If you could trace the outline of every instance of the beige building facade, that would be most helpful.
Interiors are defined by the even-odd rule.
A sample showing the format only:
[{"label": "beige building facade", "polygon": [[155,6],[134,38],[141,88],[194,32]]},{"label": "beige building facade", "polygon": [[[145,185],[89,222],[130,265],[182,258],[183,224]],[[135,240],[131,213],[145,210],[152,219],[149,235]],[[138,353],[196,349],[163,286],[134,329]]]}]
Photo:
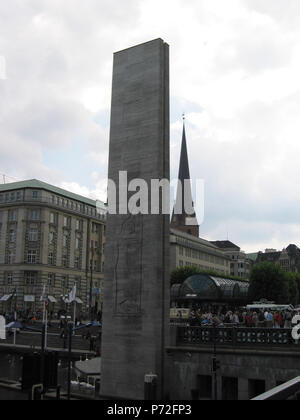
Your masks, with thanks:
[{"label": "beige building facade", "polygon": [[97,213],[95,201],[89,199],[36,180],[0,185],[0,312],[12,311],[12,309],[38,311],[42,309],[42,304],[40,300],[44,287],[49,298],[50,312],[57,313],[62,310],[71,310],[68,301],[68,295],[75,284],[77,289],[77,311],[83,313],[96,312],[101,309],[102,301],[101,292],[103,277],[104,258],[105,216]]},{"label": "beige building facade", "polygon": [[214,245],[210,242],[190,234],[185,233],[179,230],[171,228],[170,233],[171,259],[171,271],[177,268],[187,266],[194,267],[200,270],[212,270],[223,275],[230,275],[230,258],[223,253]]}]

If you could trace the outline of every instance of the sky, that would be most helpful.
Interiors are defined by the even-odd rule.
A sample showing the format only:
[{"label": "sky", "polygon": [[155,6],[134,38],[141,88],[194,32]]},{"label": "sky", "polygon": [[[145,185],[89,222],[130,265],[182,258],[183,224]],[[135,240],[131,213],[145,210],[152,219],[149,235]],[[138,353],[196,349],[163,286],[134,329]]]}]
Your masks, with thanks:
[{"label": "sky", "polygon": [[254,252],[268,248],[282,249],[292,242],[300,247],[300,196],[299,192],[300,166],[298,162],[300,154],[300,0],[126,0],[64,0],[12,0],[0,3],[0,174],[8,174],[7,180],[39,179],[92,198],[105,200],[106,194],[113,52],[160,37],[170,45],[171,145],[171,177],[177,178],[182,131],[182,113],[186,114],[186,131],[192,179],[203,179],[205,183],[205,216],[200,228],[200,236],[209,240],[231,240],[247,252]]}]

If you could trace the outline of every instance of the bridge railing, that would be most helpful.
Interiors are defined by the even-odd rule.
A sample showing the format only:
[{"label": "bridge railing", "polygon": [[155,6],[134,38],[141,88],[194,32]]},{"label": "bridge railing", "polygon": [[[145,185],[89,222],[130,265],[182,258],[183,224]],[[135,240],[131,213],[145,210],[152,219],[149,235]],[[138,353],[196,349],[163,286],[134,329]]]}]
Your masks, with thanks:
[{"label": "bridge railing", "polygon": [[223,345],[236,347],[249,346],[265,346],[272,347],[277,346],[293,347],[300,350],[300,339],[299,342],[293,339],[291,329],[278,329],[256,328],[226,327],[219,327],[215,328],[211,327],[203,327],[177,326],[176,343],[178,346],[183,345],[195,346],[204,345],[212,345],[214,342],[218,345]]}]

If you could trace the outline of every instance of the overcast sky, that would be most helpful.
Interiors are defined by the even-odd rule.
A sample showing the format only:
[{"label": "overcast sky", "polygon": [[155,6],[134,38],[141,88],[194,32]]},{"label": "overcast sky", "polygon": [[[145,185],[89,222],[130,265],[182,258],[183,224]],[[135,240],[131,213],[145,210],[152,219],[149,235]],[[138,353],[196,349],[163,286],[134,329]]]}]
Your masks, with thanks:
[{"label": "overcast sky", "polygon": [[281,249],[291,243],[300,244],[300,163],[300,0],[87,0],[11,0],[0,2],[0,56],[4,57],[6,65],[6,80],[0,79],[0,171],[19,180],[36,178],[94,198],[104,199],[106,187],[113,52],[157,38],[162,38],[170,45],[171,65],[171,173],[177,177],[182,128],[182,112],[186,113],[186,129],[192,179],[203,178],[206,186],[205,205],[205,219],[200,229],[201,237],[212,240],[230,239],[249,253],[269,247]]}]

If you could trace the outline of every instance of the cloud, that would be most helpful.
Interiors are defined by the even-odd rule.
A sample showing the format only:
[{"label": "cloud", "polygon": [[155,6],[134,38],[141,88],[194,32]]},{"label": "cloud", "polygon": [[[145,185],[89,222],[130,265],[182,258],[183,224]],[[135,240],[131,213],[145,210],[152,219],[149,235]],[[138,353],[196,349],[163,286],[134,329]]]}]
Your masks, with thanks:
[{"label": "cloud", "polygon": [[82,194],[105,199],[108,151],[111,87],[113,52],[159,37],[170,43],[171,77],[171,177],[177,176],[182,128],[181,113],[186,112],[186,127],[192,177],[206,179],[205,220],[200,233],[212,239],[226,238],[228,224],[236,242],[252,251],[263,246],[283,248],[290,241],[296,242],[300,223],[298,214],[299,198],[297,193],[300,170],[298,165],[300,124],[298,116],[300,101],[300,6],[298,0],[290,0],[286,4],[280,0],[191,0],[140,1],[74,0],[29,0],[22,2],[13,0],[0,3],[0,56],[5,56],[7,80],[0,80],[0,171],[19,178],[39,178]]}]

